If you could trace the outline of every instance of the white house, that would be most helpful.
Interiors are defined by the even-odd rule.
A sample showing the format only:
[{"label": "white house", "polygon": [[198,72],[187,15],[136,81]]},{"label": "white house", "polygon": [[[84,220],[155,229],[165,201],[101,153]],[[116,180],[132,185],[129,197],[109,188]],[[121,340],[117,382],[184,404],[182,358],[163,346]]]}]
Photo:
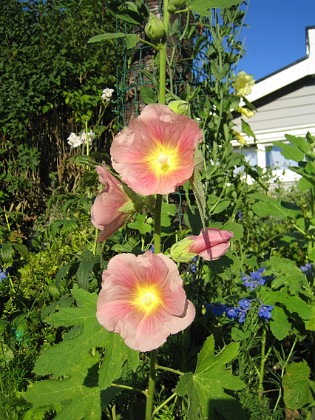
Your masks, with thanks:
[{"label": "white house", "polygon": [[[306,56],[299,60],[257,81],[250,95],[248,95],[248,100],[253,103],[257,110],[256,116],[245,120],[249,123],[257,138],[256,144],[251,138],[244,135],[248,145],[240,151],[246,155],[249,162],[253,165],[257,165],[263,168],[270,167],[277,178],[284,182],[293,182],[298,176],[290,170],[285,170],[292,162],[285,160],[282,156],[279,149],[272,143],[286,141],[285,134],[289,134],[304,137],[308,131],[315,136],[315,27],[306,27]],[[237,130],[241,132],[241,116],[234,120]],[[232,141],[235,146],[240,146],[237,142]]]}]

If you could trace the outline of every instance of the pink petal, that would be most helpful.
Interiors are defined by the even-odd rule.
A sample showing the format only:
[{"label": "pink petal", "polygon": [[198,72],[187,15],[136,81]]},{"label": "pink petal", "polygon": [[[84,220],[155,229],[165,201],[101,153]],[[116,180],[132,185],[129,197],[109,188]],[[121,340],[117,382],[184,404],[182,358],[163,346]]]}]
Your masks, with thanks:
[{"label": "pink petal", "polygon": [[193,235],[186,238],[193,241],[189,246],[187,250],[189,252],[197,254],[207,260],[212,260],[217,259],[226,253],[230,245],[229,241],[233,236],[234,233],[218,229],[211,228],[201,229],[201,233],[197,236]]},{"label": "pink petal", "polygon": [[[169,335],[177,332],[187,327],[193,320],[195,313],[193,305],[187,300],[176,264],[163,254],[154,254],[147,252],[139,257],[132,254],[121,254],[112,258],[103,274],[102,289],[98,297],[97,310],[97,317],[99,321],[106,329],[119,333],[129,347],[142,351],[148,351],[158,347],[164,343]],[[140,286],[145,288],[155,286],[159,294],[161,301],[150,313],[146,312],[134,302]]]},{"label": "pink petal", "polygon": [[[181,185],[189,179],[192,175],[194,167],[194,150],[198,142],[202,137],[202,133],[196,121],[182,115],[178,115],[173,112],[166,106],[156,104],[152,104],[145,107],[141,114],[138,118],[132,119],[128,128],[126,128],[114,138],[110,151],[113,167],[118,172],[125,183],[136,192],[143,195],[164,194],[174,192],[177,186]],[[151,167],[148,160],[156,150],[159,150],[160,147],[164,147],[177,150],[177,154],[179,161],[176,167],[166,173],[158,174]]]}]

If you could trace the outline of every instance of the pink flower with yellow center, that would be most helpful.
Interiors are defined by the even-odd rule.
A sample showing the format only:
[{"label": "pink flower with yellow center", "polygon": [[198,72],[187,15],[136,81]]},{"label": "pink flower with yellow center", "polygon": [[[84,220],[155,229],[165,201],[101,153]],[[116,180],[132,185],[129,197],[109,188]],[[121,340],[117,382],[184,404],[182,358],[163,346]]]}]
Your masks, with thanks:
[{"label": "pink flower with yellow center", "polygon": [[161,346],[170,334],[174,334],[188,327],[194,319],[195,309],[192,303],[187,299],[176,264],[163,254],[154,254],[150,251],[138,256],[131,254],[118,254],[110,260],[106,271],[103,272],[102,281],[102,288],[98,297],[97,310],[97,318],[101,325],[108,330],[118,333],[130,348],[141,351],[150,351]]},{"label": "pink flower with yellow center", "polygon": [[114,138],[110,151],[113,166],[127,185],[136,192],[143,195],[162,194],[167,194],[175,191],[176,187],[183,184],[192,176],[194,168],[194,150],[203,136],[197,122],[186,116],[176,114],[164,105],[152,104],[146,106],[139,117],[132,119],[128,127],[121,132]]},{"label": "pink flower with yellow center", "polygon": [[130,198],[126,193],[123,186],[111,173],[101,166],[97,166],[96,170],[99,175],[99,180],[104,186],[104,190],[99,194],[97,196],[91,209],[91,221],[95,227],[101,230],[98,240],[99,242],[107,239],[126,223],[127,219],[136,212],[134,204]]}]

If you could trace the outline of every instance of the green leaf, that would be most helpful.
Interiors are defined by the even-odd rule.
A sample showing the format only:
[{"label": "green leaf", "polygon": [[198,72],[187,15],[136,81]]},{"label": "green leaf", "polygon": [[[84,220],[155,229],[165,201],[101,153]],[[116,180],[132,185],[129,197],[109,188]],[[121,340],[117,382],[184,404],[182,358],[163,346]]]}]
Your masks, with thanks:
[{"label": "green leaf", "polygon": [[146,220],[146,216],[140,213],[138,213],[134,222],[132,222],[128,223],[128,227],[132,229],[138,230],[142,235],[145,235],[147,233],[151,233],[152,229],[152,225],[149,224],[145,222]]},{"label": "green leaf", "polygon": [[310,374],[310,369],[305,360],[298,363],[292,363],[287,366],[285,375],[283,376],[282,383],[283,388],[284,392],[284,401],[286,406],[290,409],[299,409],[304,407],[314,402],[311,391],[309,378]]},{"label": "green leaf", "polygon": [[257,216],[261,217],[265,217],[272,216],[276,218],[281,219],[286,218],[287,216],[283,211],[281,207],[277,202],[271,203],[262,202],[260,203],[255,203],[252,207],[253,210]]},{"label": "green leaf", "polygon": [[272,282],[271,287],[274,289],[278,289],[284,286],[288,287],[291,294],[302,294],[308,297],[312,297],[308,291],[309,289],[309,285],[304,275],[300,269],[296,266],[295,262],[291,260],[286,258],[282,258],[273,256],[265,264],[267,269],[265,274],[270,274],[275,276]]},{"label": "green leaf", "polygon": [[140,90],[140,96],[142,100],[145,104],[149,104],[156,103],[158,102],[156,92],[151,88],[145,87],[147,86],[142,86]]},{"label": "green leaf", "polygon": [[[117,335],[106,330],[98,323],[96,316],[96,307],[97,295],[94,293],[89,293],[77,287],[73,287],[72,293],[76,300],[78,307],[66,308],[61,308],[60,311],[48,316],[45,321],[57,327],[63,326],[67,327],[71,326],[80,325],[82,329],[80,334],[71,339],[62,342],[43,351],[40,355],[35,365],[34,370],[37,374],[42,375],[51,374],[57,376],[70,375],[73,370],[73,366],[79,363],[85,351],[89,353],[90,349],[95,347],[110,348],[113,342],[113,336]],[[135,352],[131,351],[124,343],[121,338],[120,345],[125,353],[134,357]],[[125,363],[125,355],[122,361],[119,357],[114,359],[115,363],[120,364]],[[132,364],[134,367],[134,361],[132,358]]]},{"label": "green leaf", "polygon": [[85,289],[87,289],[89,284],[89,276],[93,269],[96,259],[95,257],[90,250],[86,249],[85,249],[82,254],[80,262],[79,267],[76,273],[77,278],[79,287],[81,287]]},{"label": "green leaf", "polygon": [[239,403],[235,399],[225,392],[225,389],[230,390],[241,390],[246,385],[237,377],[232,375],[232,372],[225,367],[229,363],[238,355],[239,343],[232,343],[226,347],[222,352],[215,356],[214,351],[214,339],[211,335],[206,341],[198,356],[197,365],[196,370],[194,374],[190,373],[182,375],[176,387],[177,394],[181,396],[187,395],[189,399],[188,419],[194,420],[198,418],[214,418],[217,411],[227,419],[234,418],[241,419],[245,418],[244,414]]},{"label": "green leaf", "polygon": [[231,6],[240,4],[244,0],[190,0],[187,5],[189,9],[198,14],[201,16],[210,16],[211,11],[210,13],[209,9],[214,8],[221,8],[219,9],[227,8],[231,7]]},{"label": "green leaf", "polygon": [[202,175],[204,168],[204,159],[202,153],[197,149],[194,156],[195,162],[195,166],[193,174],[190,179],[190,183],[194,194],[201,219],[203,226],[205,226],[206,212],[206,203],[204,185],[202,181]]},{"label": "green leaf", "polygon": [[[81,360],[77,362],[72,371],[70,379],[60,380],[49,380],[37,381],[28,387],[27,391],[22,396],[35,407],[50,405],[62,402],[65,407],[56,418],[64,419],[71,418],[87,418],[94,419],[101,418],[101,412],[100,391],[97,386],[91,386],[92,382],[97,384],[97,377],[93,377],[93,371],[91,368],[98,363],[98,356],[93,356],[87,353],[81,353]],[[93,417],[90,415],[94,413]]]},{"label": "green leaf", "polygon": [[99,35],[97,35],[89,39],[88,43],[96,43],[104,41],[109,41],[115,39],[125,39],[127,48],[128,49],[134,48],[139,41],[139,37],[137,35],[133,34],[127,34],[118,32],[116,33],[106,33]]},{"label": "green leaf", "polygon": [[171,204],[164,201],[162,202],[161,221],[161,226],[164,227],[170,227],[173,219],[177,211],[177,207],[175,204]]},{"label": "green leaf", "polygon": [[89,39],[88,43],[96,43],[98,42],[111,40],[120,38],[124,38],[128,35],[124,33],[116,32],[118,33],[106,33],[99,35],[97,35]]},{"label": "green leaf", "polygon": [[[128,348],[117,334],[109,332],[99,325],[96,316],[96,307],[97,295],[74,286],[72,293],[78,307],[63,308],[48,317],[47,321],[56,327],[74,327],[70,334],[66,334],[67,339],[43,351],[40,355],[34,367],[34,372],[41,376],[53,375],[50,380],[38,381],[28,387],[27,391],[23,394],[24,398],[35,406],[41,406],[62,403],[64,407],[56,418],[63,419],[76,418],[97,419],[101,418],[101,393],[102,395],[102,407],[105,400],[109,402],[118,392],[109,388],[110,384],[121,377],[123,371],[135,370],[139,363],[138,352]],[[105,348],[105,357],[99,371],[100,357],[95,348]],[[100,393],[103,388],[107,389]]]},{"label": "green leaf", "polygon": [[305,322],[305,328],[310,331],[315,331],[315,305],[314,302],[311,308],[311,315],[309,320]]},{"label": "green leaf", "polygon": [[241,119],[242,131],[244,133],[248,136],[253,138],[256,139],[255,133],[252,130],[250,126],[245,120]]},{"label": "green leaf", "polygon": [[291,329],[291,324],[290,324],[284,311],[281,307],[277,306],[275,306],[272,311],[272,318],[270,322],[270,329],[275,338],[280,341],[284,339],[289,333]]},{"label": "green leaf", "polygon": [[292,144],[288,144],[279,142],[273,143],[275,146],[280,148],[281,150],[281,154],[287,159],[293,160],[297,162],[302,161],[304,158],[304,153],[296,146]]}]

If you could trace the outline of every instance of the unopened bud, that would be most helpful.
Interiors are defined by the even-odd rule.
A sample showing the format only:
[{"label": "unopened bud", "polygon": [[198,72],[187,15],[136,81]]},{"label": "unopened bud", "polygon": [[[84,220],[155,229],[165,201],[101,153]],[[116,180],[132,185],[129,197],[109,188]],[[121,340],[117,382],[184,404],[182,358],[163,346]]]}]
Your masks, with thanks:
[{"label": "unopened bud", "polygon": [[235,138],[239,143],[241,146],[245,146],[246,145],[246,141],[244,137],[238,132],[234,131],[233,134]]},{"label": "unopened bud", "polygon": [[173,12],[181,8],[185,5],[186,1],[187,0],[170,0],[169,5],[169,12]]},{"label": "unopened bud", "polygon": [[255,116],[255,112],[247,108],[243,107],[238,107],[237,111],[241,113],[244,116],[248,118],[250,118],[254,116]]},{"label": "unopened bud", "polygon": [[189,103],[185,101],[181,100],[174,100],[169,103],[168,106],[171,110],[177,114],[181,114],[188,115],[189,113]]},{"label": "unopened bud", "polygon": [[145,33],[150,40],[155,43],[164,43],[166,39],[166,34],[164,25],[162,21],[153,14],[151,12],[150,15],[149,20],[145,27]]},{"label": "unopened bud", "polygon": [[185,239],[176,243],[171,247],[170,254],[172,260],[176,262],[187,263],[193,259],[193,258],[198,254],[189,252],[189,246],[194,242],[191,240]]}]

